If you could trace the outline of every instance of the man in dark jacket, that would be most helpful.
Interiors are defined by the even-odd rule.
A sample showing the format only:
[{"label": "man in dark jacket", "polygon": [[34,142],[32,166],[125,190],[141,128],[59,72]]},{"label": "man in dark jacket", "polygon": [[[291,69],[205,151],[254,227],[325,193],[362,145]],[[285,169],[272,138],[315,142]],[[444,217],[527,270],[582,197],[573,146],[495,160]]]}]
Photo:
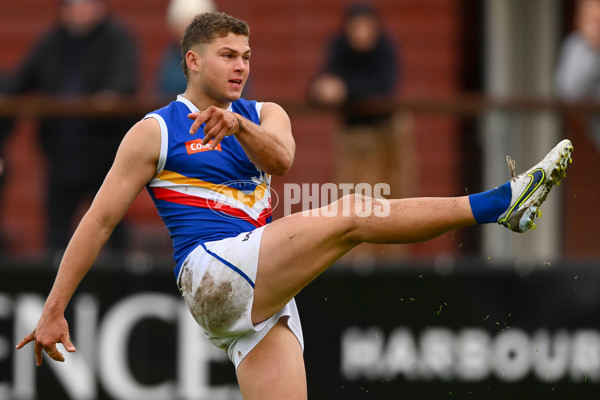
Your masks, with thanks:
[{"label": "man in dark jacket", "polygon": [[[8,118],[0,117],[0,204],[4,200],[3,193],[3,184],[5,180],[7,168],[7,164],[5,158],[5,146],[6,140],[12,128],[12,120]],[[4,73],[0,70],[0,98],[2,98],[5,90],[6,82]],[[2,251],[3,245],[3,232],[0,232],[0,251]]]},{"label": "man in dark jacket", "polygon": [[[410,116],[394,109],[394,100],[398,81],[401,74],[401,61],[395,45],[386,33],[378,11],[369,4],[358,3],[349,7],[344,15],[341,32],[332,39],[323,68],[310,87],[311,100],[320,105],[339,108],[343,120],[341,129],[335,133],[333,143],[335,147],[334,178],[336,182],[357,184],[366,183],[372,186],[379,183],[389,184],[391,197],[401,198],[413,195],[415,168],[413,142]],[[353,251],[357,262],[372,262],[373,256],[395,258],[405,251],[406,246],[385,246],[385,253],[379,245],[369,245]]]},{"label": "man in dark jacket", "polygon": [[[9,84],[8,91],[12,94],[31,92],[54,96],[68,97],[93,96],[101,103],[113,100],[118,96],[135,94],[138,87],[138,58],[136,45],[128,33],[110,19],[105,0],[60,0],[58,11],[57,24],[44,34],[26,58]],[[43,118],[40,122],[40,143],[48,161],[47,203],[48,223],[48,247],[53,251],[64,249],[72,232],[73,220],[82,200],[89,197],[97,190],[110,166],[115,150],[131,122],[131,118],[97,118],[72,116],[67,117]]]}]

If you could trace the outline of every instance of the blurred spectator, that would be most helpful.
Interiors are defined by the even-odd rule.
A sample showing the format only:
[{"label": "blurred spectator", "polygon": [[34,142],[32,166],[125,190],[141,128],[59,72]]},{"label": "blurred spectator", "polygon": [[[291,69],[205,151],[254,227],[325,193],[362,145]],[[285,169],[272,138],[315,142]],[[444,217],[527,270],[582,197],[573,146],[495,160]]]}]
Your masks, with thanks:
[{"label": "blurred spectator", "polygon": [[173,97],[184,92],[187,86],[187,82],[182,69],[181,40],[183,37],[185,29],[193,17],[199,13],[216,11],[216,7],[212,0],[171,0],[168,7],[167,14],[167,23],[172,36],[170,42],[164,50],[162,54],[157,76],[157,91],[160,96],[167,97]]},{"label": "blurred spectator", "polygon": [[[339,183],[367,183],[371,185],[378,183],[388,183],[392,192],[386,197],[397,198],[410,196],[413,187],[412,178],[414,173],[412,131],[409,116],[398,112],[394,106],[395,88],[401,72],[400,61],[393,44],[386,34],[380,17],[376,9],[366,4],[357,4],[349,7],[345,13],[340,34],[334,38],[329,48],[324,67],[312,83],[310,89],[310,98],[315,104],[339,109],[343,118],[343,128],[333,136],[336,155],[333,178]],[[381,250],[368,251],[365,245],[358,248],[381,255]],[[390,247],[385,247],[386,255],[393,255]]]},{"label": "blurred spectator", "polygon": [[[40,39],[30,52],[9,82],[8,91],[12,94],[31,92],[46,95],[67,97],[92,96],[98,104],[107,105],[121,95],[133,95],[138,89],[138,51],[132,37],[110,17],[105,0],[60,0],[57,9],[57,22]],[[39,126],[39,142],[48,161],[47,202],[48,227],[47,242],[51,251],[56,252],[65,248],[83,199],[89,200],[99,187],[110,166],[121,139],[132,122],[130,118],[55,117],[41,119]],[[124,239],[122,232],[117,232],[116,239],[111,242],[113,250],[120,250]]]},{"label": "blurred spectator", "polygon": [[[7,118],[0,118],[0,205],[4,199],[2,190],[3,188],[3,184],[5,180],[7,167],[5,158],[4,157],[5,147],[5,143],[8,136],[12,127],[11,120]],[[0,101],[5,91],[6,81],[4,75],[2,71],[0,71]],[[3,238],[3,232],[0,232],[0,250],[2,250],[4,243]]]},{"label": "blurred spectator", "polygon": [[[576,6],[575,29],[567,37],[561,45],[558,63],[555,73],[555,87],[557,95],[567,101],[590,100],[600,101],[600,0],[579,0]],[[587,133],[600,151],[600,116],[594,116],[587,121]]]},{"label": "blurred spectator", "polygon": [[[4,147],[5,141],[10,131],[12,125],[9,119],[5,118],[0,118],[0,190],[6,169],[6,163],[4,159]],[[3,71],[0,70],[0,99],[4,96],[6,84],[6,80]]]}]

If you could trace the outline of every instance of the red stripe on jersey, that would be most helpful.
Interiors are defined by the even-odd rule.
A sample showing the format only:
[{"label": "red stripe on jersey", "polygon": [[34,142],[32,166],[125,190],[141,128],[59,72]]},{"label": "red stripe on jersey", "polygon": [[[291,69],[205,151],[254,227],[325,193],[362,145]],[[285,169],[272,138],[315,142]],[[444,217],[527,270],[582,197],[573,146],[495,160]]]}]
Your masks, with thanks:
[{"label": "red stripe on jersey", "polygon": [[272,211],[269,207],[262,211],[257,219],[253,219],[240,209],[218,202],[195,196],[189,195],[168,189],[157,187],[151,187],[155,197],[160,200],[196,207],[209,209],[218,212],[249,222],[255,226],[260,227],[266,225],[267,221],[267,218],[271,217]]}]

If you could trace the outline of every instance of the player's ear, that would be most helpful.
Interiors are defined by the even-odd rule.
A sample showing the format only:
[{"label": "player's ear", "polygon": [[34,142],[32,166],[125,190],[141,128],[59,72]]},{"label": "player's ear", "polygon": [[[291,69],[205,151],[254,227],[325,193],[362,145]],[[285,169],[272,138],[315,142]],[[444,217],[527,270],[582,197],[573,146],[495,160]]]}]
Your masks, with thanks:
[{"label": "player's ear", "polygon": [[198,71],[199,71],[201,63],[201,57],[199,53],[195,51],[190,49],[186,54],[186,63],[189,70]]}]

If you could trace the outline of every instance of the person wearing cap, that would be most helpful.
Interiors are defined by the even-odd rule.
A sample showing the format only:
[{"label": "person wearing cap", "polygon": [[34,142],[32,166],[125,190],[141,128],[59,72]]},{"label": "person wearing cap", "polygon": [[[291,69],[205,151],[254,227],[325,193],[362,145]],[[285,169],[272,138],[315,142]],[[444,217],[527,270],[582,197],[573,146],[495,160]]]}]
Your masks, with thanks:
[{"label": "person wearing cap", "polygon": [[[92,97],[99,103],[106,105],[118,96],[135,94],[138,89],[138,48],[131,35],[112,18],[104,0],[60,0],[57,6],[55,24],[43,34],[8,81],[7,94],[32,93],[67,98]],[[51,256],[59,254],[67,245],[80,203],[91,198],[100,185],[112,162],[113,156],[127,127],[132,124],[132,118],[113,118],[73,116],[45,117],[40,120],[38,141],[48,162],[46,210],[47,214],[47,245]],[[112,243],[115,250],[120,250],[124,242],[122,233],[118,232]]]}]

